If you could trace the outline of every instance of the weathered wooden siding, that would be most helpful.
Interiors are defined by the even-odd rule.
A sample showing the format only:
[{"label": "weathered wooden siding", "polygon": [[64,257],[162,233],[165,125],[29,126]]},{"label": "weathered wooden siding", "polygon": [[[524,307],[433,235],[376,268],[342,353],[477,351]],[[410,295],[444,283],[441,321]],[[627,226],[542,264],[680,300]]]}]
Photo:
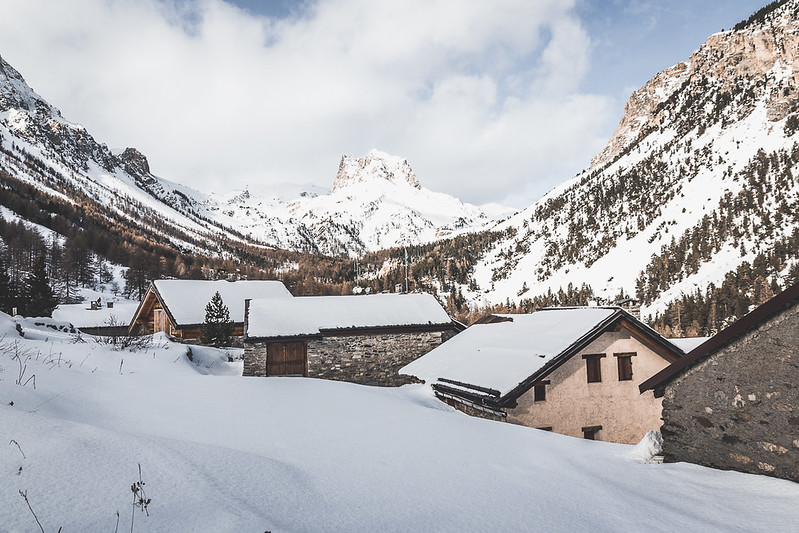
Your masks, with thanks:
[{"label": "weathered wooden siding", "polygon": [[684,461],[725,469],[764,474],[799,482],[799,305],[795,305],[709,356],[677,377],[666,386],[663,403],[664,460],[671,462]]}]

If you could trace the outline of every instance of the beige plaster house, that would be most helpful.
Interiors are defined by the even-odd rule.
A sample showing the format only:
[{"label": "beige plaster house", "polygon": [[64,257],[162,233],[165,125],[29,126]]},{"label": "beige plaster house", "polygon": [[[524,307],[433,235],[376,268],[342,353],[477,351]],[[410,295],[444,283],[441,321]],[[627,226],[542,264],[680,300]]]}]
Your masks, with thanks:
[{"label": "beige plaster house", "polygon": [[683,352],[656,332],[622,309],[614,307],[581,307],[577,308],[549,308],[530,314],[508,315],[492,315],[479,324],[475,324],[453,339],[403,368],[401,372],[416,376],[430,383],[439,398],[468,413],[578,437],[632,444],[639,442],[646,432],[660,427],[661,401],[652,394],[639,395],[639,384],[681,357]]}]

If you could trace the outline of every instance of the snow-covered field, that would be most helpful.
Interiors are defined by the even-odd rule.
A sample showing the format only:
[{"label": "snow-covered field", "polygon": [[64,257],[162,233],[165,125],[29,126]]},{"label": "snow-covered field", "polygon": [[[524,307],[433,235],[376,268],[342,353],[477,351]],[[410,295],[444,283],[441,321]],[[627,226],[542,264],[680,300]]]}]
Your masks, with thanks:
[{"label": "snow-covered field", "polygon": [[[23,491],[45,531],[115,531],[119,511],[119,531],[129,531],[132,513],[135,531],[727,531],[790,531],[799,525],[799,484],[753,475],[719,471],[688,464],[646,464],[635,461],[634,447],[574,439],[537,430],[468,417],[435,400],[424,385],[390,389],[300,378],[241,378],[241,361],[228,362],[227,352],[192,347],[194,363],[187,358],[186,347],[156,336],[153,347],[138,352],[115,351],[92,340],[74,344],[74,336],[46,326],[58,323],[18,318],[27,338],[18,337],[11,317],[0,316],[0,531],[39,531],[35,518],[18,491]],[[133,509],[132,483],[139,481],[139,464],[150,515]]]}]

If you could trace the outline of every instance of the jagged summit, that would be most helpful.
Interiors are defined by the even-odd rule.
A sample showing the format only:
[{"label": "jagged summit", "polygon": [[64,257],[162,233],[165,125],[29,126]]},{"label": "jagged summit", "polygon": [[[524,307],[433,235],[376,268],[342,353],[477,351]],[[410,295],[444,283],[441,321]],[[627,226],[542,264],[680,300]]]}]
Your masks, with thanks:
[{"label": "jagged summit", "polygon": [[338,172],[333,184],[333,192],[358,183],[366,183],[378,180],[384,180],[399,184],[407,184],[417,189],[421,188],[417,178],[406,159],[373,149],[364,157],[358,158],[354,156],[343,156],[340,163]]}]

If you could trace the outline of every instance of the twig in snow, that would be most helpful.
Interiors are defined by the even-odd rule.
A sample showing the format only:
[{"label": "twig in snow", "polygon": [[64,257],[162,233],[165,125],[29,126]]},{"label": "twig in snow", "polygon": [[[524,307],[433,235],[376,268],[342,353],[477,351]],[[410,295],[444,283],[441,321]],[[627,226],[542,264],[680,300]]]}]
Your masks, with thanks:
[{"label": "twig in snow", "polygon": [[24,459],[26,459],[26,456],[22,450],[19,444],[16,440],[12,439],[11,440],[9,443],[9,445],[14,444],[17,446]]},{"label": "twig in snow", "polygon": [[42,532],[43,533],[45,533],[44,529],[35,513],[32,508],[27,496],[27,490],[23,492],[24,491],[20,490],[18,491],[26,503],[30,511],[33,515],[35,519],[37,524]]}]

